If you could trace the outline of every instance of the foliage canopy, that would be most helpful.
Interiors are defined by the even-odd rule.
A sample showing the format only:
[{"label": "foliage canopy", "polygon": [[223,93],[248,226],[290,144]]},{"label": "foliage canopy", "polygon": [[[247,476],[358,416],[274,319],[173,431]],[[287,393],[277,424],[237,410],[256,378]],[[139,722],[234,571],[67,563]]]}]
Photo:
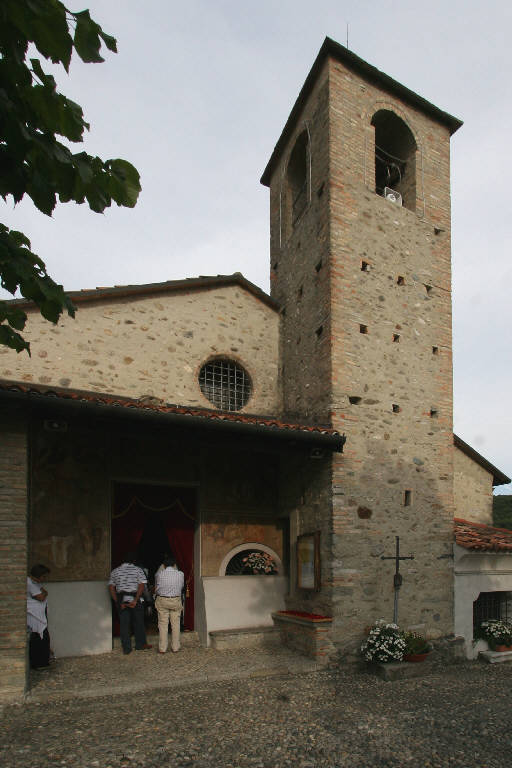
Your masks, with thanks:
[{"label": "foliage canopy", "polygon": [[[46,74],[39,58],[29,58],[29,49],[54,64],[61,64],[68,73],[73,51],[85,62],[98,63],[104,61],[100,53],[103,44],[110,51],[117,52],[116,41],[91,18],[88,10],[71,13],[60,0],[0,0],[0,193],[6,202],[10,195],[16,204],[27,194],[42,213],[51,215],[57,202],[87,202],[92,211],[101,212],[114,201],[120,206],[134,207],[141,187],[138,172],[128,161],[120,159],[102,160],[83,151],[74,153],[57,136],[70,143],[82,142],[84,130],[89,129],[80,106],[57,91],[55,79],[51,74]],[[29,239],[22,233],[0,224],[0,285],[14,295],[18,289],[22,296],[35,302],[44,318],[56,323],[64,310],[74,317],[74,307],[62,288],[48,275],[44,262],[32,252]],[[27,317],[21,308],[0,300],[0,343],[18,351],[29,350],[29,345],[21,336]]]}]

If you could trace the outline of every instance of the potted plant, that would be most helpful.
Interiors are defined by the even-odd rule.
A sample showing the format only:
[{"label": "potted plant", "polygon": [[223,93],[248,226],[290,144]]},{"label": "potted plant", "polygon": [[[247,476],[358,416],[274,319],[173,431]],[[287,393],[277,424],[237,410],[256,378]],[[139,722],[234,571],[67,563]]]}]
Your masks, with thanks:
[{"label": "potted plant", "polygon": [[499,652],[512,651],[512,624],[506,621],[498,620],[489,620],[481,623],[477,635],[487,641],[491,650]]},{"label": "potted plant", "polygon": [[368,636],[361,646],[361,652],[365,660],[371,662],[402,662],[406,645],[402,632],[396,624],[392,623],[387,623],[383,620],[378,620],[374,626],[369,629]]},{"label": "potted plant", "polygon": [[405,648],[404,657],[404,661],[409,662],[421,662],[425,660],[431,651],[432,649],[430,645],[426,639],[420,635],[412,631],[404,633]]}]

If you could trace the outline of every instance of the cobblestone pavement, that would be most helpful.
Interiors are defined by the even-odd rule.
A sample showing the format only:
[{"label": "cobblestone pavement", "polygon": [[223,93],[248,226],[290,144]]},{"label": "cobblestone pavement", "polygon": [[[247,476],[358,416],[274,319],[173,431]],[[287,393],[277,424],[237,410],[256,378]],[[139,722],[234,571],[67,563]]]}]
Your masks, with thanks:
[{"label": "cobblestone pavement", "polygon": [[[0,763],[5,768],[57,768],[141,768],[187,766],[194,768],[266,768],[338,766],[342,768],[507,768],[512,765],[512,666],[465,662],[449,665],[438,659],[424,664],[424,677],[387,683],[353,666],[311,671],[299,664],[294,667],[287,652],[236,651],[222,652],[186,649],[177,667],[180,655],[158,657],[149,651],[124,657],[113,654],[92,659],[63,660],[38,679],[31,702],[3,710],[3,737],[0,747]],[[135,685],[131,692],[95,696],[99,674],[114,692],[123,666],[122,685]],[[162,668],[162,661],[184,675],[195,667],[196,676],[180,680],[180,685]],[[146,666],[150,689],[138,691],[140,670]],[[226,672],[226,680],[215,679],[214,670]]]}]

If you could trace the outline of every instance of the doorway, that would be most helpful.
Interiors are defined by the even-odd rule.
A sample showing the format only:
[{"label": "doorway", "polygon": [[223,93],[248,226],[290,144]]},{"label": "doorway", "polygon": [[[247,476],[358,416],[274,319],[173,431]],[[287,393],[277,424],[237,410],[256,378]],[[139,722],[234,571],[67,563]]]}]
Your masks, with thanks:
[{"label": "doorway", "polygon": [[[115,482],[113,488],[111,531],[111,569],[121,564],[126,553],[133,550],[137,556],[137,563],[146,571],[149,586],[154,585],[155,575],[165,555],[169,553],[175,557],[179,570],[183,571],[185,577],[183,630],[194,630],[194,535],[196,515],[196,492],[194,488],[139,483]],[[150,632],[156,628],[156,615],[146,617]],[[118,634],[118,622],[115,616],[113,623],[114,634]]]}]

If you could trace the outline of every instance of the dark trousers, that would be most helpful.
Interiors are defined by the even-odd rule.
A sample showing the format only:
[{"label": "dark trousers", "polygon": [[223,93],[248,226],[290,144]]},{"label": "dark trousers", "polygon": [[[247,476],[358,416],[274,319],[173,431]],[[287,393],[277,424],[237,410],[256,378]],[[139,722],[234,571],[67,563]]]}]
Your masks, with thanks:
[{"label": "dark trousers", "polygon": [[43,637],[41,638],[38,632],[31,632],[29,643],[29,658],[31,668],[47,667],[49,665],[50,651],[50,637],[47,627],[43,633]]},{"label": "dark trousers", "polygon": [[144,623],[144,608],[140,600],[134,608],[122,608],[122,603],[119,599],[117,605],[119,615],[120,625],[120,635],[123,651],[127,651],[131,650],[131,635],[132,629],[135,637],[135,647],[139,650],[143,648],[146,643],[146,635]]}]

